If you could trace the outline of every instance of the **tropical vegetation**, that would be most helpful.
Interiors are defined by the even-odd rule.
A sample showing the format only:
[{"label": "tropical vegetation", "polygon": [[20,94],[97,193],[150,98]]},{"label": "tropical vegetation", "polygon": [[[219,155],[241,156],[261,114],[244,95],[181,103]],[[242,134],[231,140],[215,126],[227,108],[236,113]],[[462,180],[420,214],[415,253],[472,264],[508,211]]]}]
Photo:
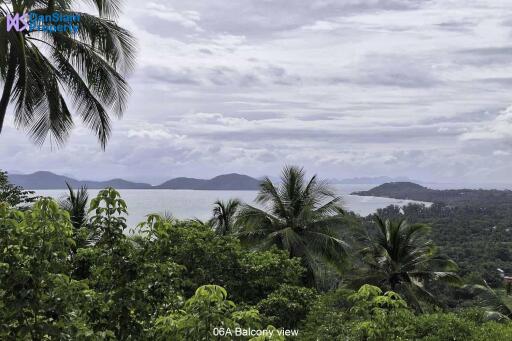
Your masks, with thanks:
[{"label": "tropical vegetation", "polygon": [[460,279],[456,273],[458,267],[453,261],[442,255],[436,255],[435,247],[428,238],[429,227],[423,224],[409,224],[404,219],[393,221],[375,216],[376,231],[372,234],[367,233],[362,243],[364,247],[360,250],[361,256],[358,273],[359,277],[356,281],[375,284],[382,288],[400,292],[418,310],[422,310],[421,300],[436,304],[435,296],[426,289],[425,284],[434,281],[444,281],[449,283],[460,284]]},{"label": "tropical vegetation", "polygon": [[226,202],[219,200],[215,201],[213,210],[212,215],[213,215],[209,222],[218,234],[222,235],[226,235],[234,233],[236,228],[236,219],[237,211],[242,203],[237,199],[231,199]]},{"label": "tropical vegetation", "polygon": [[211,221],[181,220],[150,213],[138,226],[128,226],[126,218],[129,208],[117,191],[109,187],[90,200],[86,188],[72,189],[58,202],[50,198],[37,198],[28,202],[23,190],[5,182],[0,188],[0,204],[0,340],[288,340],[508,340],[512,337],[511,304],[500,285],[491,286],[483,280],[462,276],[456,265],[433,244],[428,226],[419,222],[409,223],[403,218],[408,209],[396,212],[390,208],[370,217],[359,217],[342,208],[340,199],[328,185],[314,177],[308,178],[300,167],[285,167],[280,184],[266,178],[254,205],[232,201],[215,203]]},{"label": "tropical vegetation", "polygon": [[318,181],[315,175],[307,181],[303,168],[293,167],[284,167],[281,178],[281,184],[275,185],[268,177],[263,180],[260,191],[255,201],[261,208],[245,204],[238,214],[238,222],[242,227],[239,235],[242,240],[259,249],[263,249],[274,246],[287,251],[291,257],[297,257],[301,259],[311,278],[321,276],[326,266],[333,265],[337,268],[342,264],[347,252],[348,244],[342,239],[339,229],[344,226],[343,210],[340,204],[341,198],[323,181]]},{"label": "tropical vegetation", "polygon": [[4,202],[14,207],[21,207],[29,205],[35,201],[34,192],[25,190],[22,187],[11,184],[9,180],[7,172],[0,170],[0,202]]}]

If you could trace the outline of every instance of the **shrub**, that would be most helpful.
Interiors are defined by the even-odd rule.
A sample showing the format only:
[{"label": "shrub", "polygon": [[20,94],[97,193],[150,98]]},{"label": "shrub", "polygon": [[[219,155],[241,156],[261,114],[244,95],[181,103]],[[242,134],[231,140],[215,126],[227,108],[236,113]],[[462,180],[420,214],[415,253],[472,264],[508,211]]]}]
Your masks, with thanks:
[{"label": "shrub", "polygon": [[316,298],[317,294],[315,290],[309,288],[287,285],[282,285],[279,289],[270,294],[267,298],[259,302],[257,307],[260,312],[264,316],[267,323],[288,329],[293,329],[297,328],[299,324],[305,317],[309,311],[313,302]]},{"label": "shrub", "polygon": [[198,288],[193,296],[185,302],[183,309],[157,319],[153,332],[156,340],[174,340],[178,341],[185,340],[232,340],[236,327],[251,328],[261,328],[259,312],[256,310],[237,311],[236,306],[233,302],[227,299],[227,293],[225,289],[216,285],[206,285]]}]

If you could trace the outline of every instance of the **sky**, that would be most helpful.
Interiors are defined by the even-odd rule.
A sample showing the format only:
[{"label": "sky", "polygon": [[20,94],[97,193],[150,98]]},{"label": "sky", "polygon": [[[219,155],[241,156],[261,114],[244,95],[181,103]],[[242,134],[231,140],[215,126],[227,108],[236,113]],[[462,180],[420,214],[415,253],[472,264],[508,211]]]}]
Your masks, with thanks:
[{"label": "sky", "polygon": [[132,93],[123,119],[113,121],[113,136],[104,152],[90,132],[78,123],[65,147],[34,145],[24,132],[14,129],[11,115],[0,137],[0,168],[23,173],[46,170],[83,179],[107,179],[116,177],[156,183],[178,176],[209,178],[219,174],[235,172],[256,176],[278,175],[284,164],[302,165],[309,172],[328,178],[372,176],[404,176],[425,181],[478,183],[495,182],[512,183],[512,18],[512,0],[247,0],[227,1],[205,0],[127,0],[119,22],[134,34],[138,41],[137,68],[129,77]]}]

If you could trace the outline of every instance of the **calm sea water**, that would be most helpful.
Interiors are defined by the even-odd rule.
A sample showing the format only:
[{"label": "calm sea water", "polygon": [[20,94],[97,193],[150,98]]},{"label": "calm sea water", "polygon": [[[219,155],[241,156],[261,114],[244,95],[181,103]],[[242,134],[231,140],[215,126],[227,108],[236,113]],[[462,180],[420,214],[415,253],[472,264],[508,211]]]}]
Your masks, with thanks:
[{"label": "calm sea water", "polygon": [[[132,227],[144,220],[146,215],[152,213],[168,213],[177,218],[185,219],[192,218],[206,219],[210,218],[213,204],[217,199],[224,200],[232,198],[237,198],[247,203],[252,203],[258,193],[255,191],[207,191],[185,190],[120,190],[119,192],[128,205],[129,216],[127,217],[128,225]],[[405,205],[414,201],[372,197],[366,197],[349,195],[350,192],[365,190],[375,187],[375,185],[341,185],[334,186],[343,198],[343,204],[346,209],[353,211],[361,215],[367,215],[373,213],[378,209],[392,204]],[[35,193],[41,196],[48,196],[58,199],[66,195],[66,190],[40,190]],[[89,194],[91,198],[98,194],[99,190],[89,190]]]}]

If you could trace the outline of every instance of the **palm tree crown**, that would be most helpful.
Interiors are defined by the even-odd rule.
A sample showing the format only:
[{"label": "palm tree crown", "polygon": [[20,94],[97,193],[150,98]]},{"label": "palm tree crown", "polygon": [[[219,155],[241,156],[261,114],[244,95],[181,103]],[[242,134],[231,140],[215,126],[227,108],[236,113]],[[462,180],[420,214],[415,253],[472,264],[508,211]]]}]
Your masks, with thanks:
[{"label": "palm tree crown", "polygon": [[[111,133],[109,110],[120,117],[123,113],[129,92],[129,87],[122,75],[134,67],[135,53],[134,40],[128,31],[120,27],[113,21],[119,12],[121,0],[0,0],[0,80],[5,84],[0,102],[0,133],[1,131],[9,102],[14,103],[14,122],[17,127],[27,129],[30,135],[36,143],[43,143],[47,137],[59,145],[65,142],[74,124],[68,102],[68,98],[84,124],[94,131],[103,149]],[[79,15],[78,32],[21,31],[11,30],[7,32],[7,16],[27,11],[41,15],[56,13],[63,15]],[[98,16],[74,10],[84,4],[94,4]]]},{"label": "palm tree crown", "polygon": [[218,200],[214,203],[213,216],[210,223],[214,228],[218,234],[223,235],[227,235],[233,233],[235,228],[235,219],[236,215],[241,203],[238,199],[231,199],[226,202]]},{"label": "palm tree crown", "polygon": [[346,243],[339,238],[339,233],[334,229],[339,228],[342,218],[342,209],[340,205],[341,198],[335,195],[325,182],[320,181],[314,176],[306,182],[304,169],[296,167],[285,167],[282,173],[281,184],[275,185],[268,177],[263,180],[256,202],[261,208],[245,205],[241,208],[238,219],[241,229],[240,235],[242,239],[264,248],[274,245],[289,252],[291,257],[301,257],[312,274],[316,277],[321,266],[321,260],[334,264],[342,259],[346,251]]},{"label": "palm tree crown", "polygon": [[364,269],[366,273],[364,279],[366,283],[374,283],[383,287],[402,292],[417,309],[421,309],[418,298],[434,303],[437,303],[432,294],[426,290],[424,285],[430,281],[442,280],[451,283],[459,283],[459,278],[455,272],[457,268],[456,264],[448,258],[435,254],[435,247],[428,238],[429,227],[422,224],[409,225],[405,220],[391,221],[375,216],[376,233],[367,235],[364,242],[365,246],[362,250]]},{"label": "palm tree crown", "polygon": [[71,222],[74,228],[78,229],[82,227],[86,224],[87,220],[87,206],[89,197],[87,187],[83,186],[75,192],[70,185],[66,181],[66,185],[68,189],[68,194],[65,198],[60,201],[60,206],[70,214]]}]

